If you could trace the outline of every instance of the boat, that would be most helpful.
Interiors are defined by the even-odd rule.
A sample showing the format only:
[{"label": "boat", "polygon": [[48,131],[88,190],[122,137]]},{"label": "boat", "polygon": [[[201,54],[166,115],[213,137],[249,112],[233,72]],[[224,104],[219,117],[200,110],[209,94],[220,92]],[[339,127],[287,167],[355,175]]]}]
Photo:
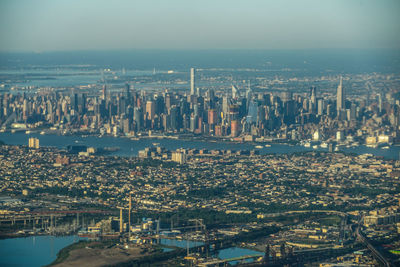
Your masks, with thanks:
[{"label": "boat", "polygon": [[387,146],[384,146],[380,149],[389,149],[391,147]]},{"label": "boat", "polygon": [[254,147],[260,149],[264,147],[260,145],[256,145],[258,146],[256,146]]},{"label": "boat", "polygon": [[317,149],[319,147],[317,145],[313,145],[312,147],[313,149]]},{"label": "boat", "polygon": [[152,143],[154,147],[155,146],[159,146],[161,144],[159,143]]},{"label": "boat", "polygon": [[271,147],[271,145],[270,144],[266,144],[265,147]]},{"label": "boat", "polygon": [[42,132],[41,130],[40,135],[45,135],[46,134],[43,130]]},{"label": "boat", "polygon": [[304,143],[304,147],[308,147],[307,148],[311,147],[311,145],[308,141],[307,143]]},{"label": "boat", "polygon": [[323,148],[328,148],[328,143],[324,142],[322,143],[321,143],[320,147]]},{"label": "boat", "polygon": [[32,131],[28,130],[24,132],[27,134],[30,134],[31,132]]}]

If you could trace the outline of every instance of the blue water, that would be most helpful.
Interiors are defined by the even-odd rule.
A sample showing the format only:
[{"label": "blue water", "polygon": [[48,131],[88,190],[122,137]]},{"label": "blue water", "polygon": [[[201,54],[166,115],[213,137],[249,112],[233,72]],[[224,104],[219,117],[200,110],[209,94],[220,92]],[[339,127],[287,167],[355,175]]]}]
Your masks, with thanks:
[{"label": "blue water", "polygon": [[[48,69],[19,69],[15,70],[11,69],[1,70],[0,68],[0,82],[14,86],[28,86],[51,87],[77,86],[97,83],[102,80],[103,74],[102,76],[100,68],[91,70],[81,69],[70,69],[63,66],[60,68],[56,67]],[[126,70],[124,75],[135,76],[141,76],[152,75],[152,70],[145,71],[137,70]],[[121,75],[121,71],[118,70],[114,73],[105,72],[104,77],[108,78]],[[19,76],[17,75],[24,75],[22,81],[14,82],[8,80]]]},{"label": "blue water", "polygon": [[16,69],[39,66],[52,67],[78,65],[89,65],[88,68],[110,67],[114,69],[128,68],[143,69],[179,69],[186,69],[193,66],[200,68],[259,68],[266,69],[270,67],[280,67],[301,69],[301,74],[320,73],[330,69],[341,73],[388,72],[398,72],[400,54],[399,50],[393,50],[331,49],[318,49],[314,50],[137,50],[103,51],[68,51],[36,53],[0,53],[0,69]]},{"label": "blue water", "polygon": [[31,236],[33,237],[16,238],[0,240],[0,266],[28,266],[30,267],[41,266],[49,264],[55,260],[58,252],[63,248],[75,242],[86,239],[75,236],[53,237],[55,236]]},{"label": "blue water", "polygon": [[[261,257],[264,255],[260,252],[253,250],[243,248],[233,247],[231,248],[229,248],[221,250],[218,252],[217,257],[221,259],[228,259],[242,256],[249,255],[258,255]],[[240,262],[236,261],[231,261],[230,264],[234,265]],[[246,259],[245,262],[250,262],[254,261],[254,259]]]},{"label": "blue water", "polygon": [[[255,148],[255,144],[245,143],[211,142],[203,141],[180,140],[172,139],[151,139],[131,140],[127,138],[104,136],[103,137],[91,136],[84,137],[78,136],[67,136],[47,134],[48,135],[41,135],[37,133],[27,134],[20,132],[14,133],[6,132],[0,134],[0,140],[11,145],[27,145],[29,137],[35,137],[40,139],[40,146],[53,146],[59,148],[65,148],[69,145],[85,145],[89,147],[118,147],[121,149],[112,153],[112,155],[123,156],[136,156],[139,150],[143,150],[144,148],[153,146],[153,143],[158,143],[162,146],[170,150],[175,150],[179,148],[184,148],[230,150],[259,150],[261,155],[270,153],[283,154],[307,151],[328,151],[328,149],[321,148],[315,149],[297,145],[293,146],[282,144],[271,144],[271,147],[264,147],[260,149]],[[369,153],[377,156],[381,156],[390,159],[398,159],[400,151],[400,146],[392,146],[388,149],[374,148],[363,146],[358,147],[342,148],[339,150],[348,153],[362,154]]]},{"label": "blue water", "polygon": [[172,248],[165,247],[161,249],[163,250],[161,251],[165,252],[169,252],[175,250]]},{"label": "blue water", "polygon": [[[217,251],[219,252],[215,255],[220,259],[227,259],[234,258],[242,256],[251,255],[257,255],[261,257],[263,256],[263,253],[257,251],[244,248],[234,247],[230,247],[232,248],[228,248]],[[173,246],[181,248],[186,248],[187,246],[187,241],[185,240],[167,239],[161,239],[160,242],[163,245]],[[190,248],[202,245],[204,244],[203,242],[195,241],[188,241],[189,247]],[[163,248],[164,253],[165,252],[171,251],[174,249],[168,248]],[[238,261],[231,261],[230,264],[234,265],[240,262]],[[254,259],[246,259],[245,262],[250,262],[254,261]]]}]

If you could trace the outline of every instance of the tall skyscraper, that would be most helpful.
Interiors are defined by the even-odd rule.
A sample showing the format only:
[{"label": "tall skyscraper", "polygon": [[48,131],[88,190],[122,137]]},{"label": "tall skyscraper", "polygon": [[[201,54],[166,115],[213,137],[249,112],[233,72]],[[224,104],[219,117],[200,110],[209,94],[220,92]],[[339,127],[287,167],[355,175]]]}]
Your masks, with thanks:
[{"label": "tall skyscraper", "polygon": [[318,115],[322,115],[324,114],[325,106],[325,101],[323,99],[319,99],[317,103],[318,103]]},{"label": "tall skyscraper", "polygon": [[316,104],[316,88],[317,87],[313,86],[311,88],[311,102],[312,104]]},{"label": "tall skyscraper", "polygon": [[344,90],[342,84],[342,77],[340,77],[340,81],[339,85],[337,89],[337,104],[336,102],[338,114],[340,114],[340,111],[344,109],[345,109],[345,95]]},{"label": "tall skyscraper", "polygon": [[140,108],[139,107],[135,107],[134,110],[134,119],[136,126],[136,130],[139,131],[141,130],[142,126],[142,112]]},{"label": "tall skyscraper", "polygon": [[257,122],[258,104],[256,101],[250,101],[249,109],[248,110],[248,114],[246,118],[247,123],[255,123]]},{"label": "tall skyscraper", "polygon": [[190,70],[190,95],[194,95],[195,93],[195,70],[196,69],[192,68]]},{"label": "tall skyscraper", "polygon": [[314,86],[313,86],[311,88],[311,94],[309,111],[314,114],[316,113],[317,109],[316,91],[316,87]]},{"label": "tall skyscraper", "polygon": [[102,94],[102,99],[105,100],[106,100],[107,92],[106,85],[103,85]]},{"label": "tall skyscraper", "polygon": [[149,120],[153,120],[155,115],[155,103],[152,101],[147,101],[146,106],[146,111],[147,117]]},{"label": "tall skyscraper", "polygon": [[170,123],[172,130],[178,130],[179,128],[179,111],[177,106],[175,105],[173,105],[170,110]]},{"label": "tall skyscraper", "polygon": [[232,98],[235,99],[238,97],[238,90],[233,84],[232,86]]},{"label": "tall skyscraper", "polygon": [[130,85],[127,83],[125,84],[126,102],[128,106],[130,103],[131,96],[130,91]]},{"label": "tall skyscraper", "polygon": [[74,94],[71,98],[71,107],[74,111],[78,111],[78,95],[79,94],[75,93]]},{"label": "tall skyscraper", "polygon": [[217,111],[215,109],[211,109],[209,110],[208,111],[208,123],[211,125],[217,124]]},{"label": "tall skyscraper", "polygon": [[382,111],[383,105],[382,107],[383,103],[382,98],[382,93],[379,93],[378,96],[378,105],[379,113],[383,112]]}]

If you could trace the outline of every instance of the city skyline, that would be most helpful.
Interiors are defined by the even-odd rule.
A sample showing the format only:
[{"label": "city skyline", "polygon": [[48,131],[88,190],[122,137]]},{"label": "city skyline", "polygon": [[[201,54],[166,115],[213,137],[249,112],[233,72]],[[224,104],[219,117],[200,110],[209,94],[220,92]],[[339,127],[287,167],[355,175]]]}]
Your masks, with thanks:
[{"label": "city skyline", "polygon": [[[108,91],[104,77],[100,91],[98,85],[89,90],[85,88],[71,90],[58,95],[50,94],[40,97],[23,94],[22,97],[5,94],[0,96],[0,116],[4,121],[2,130],[15,128],[32,129],[43,123],[58,126],[61,132],[83,132],[121,136],[137,136],[157,134],[196,134],[204,137],[231,138],[235,141],[245,141],[264,140],[269,138],[284,139],[295,141],[325,141],[343,143],[345,134],[349,135],[348,142],[358,140],[354,144],[364,143],[369,146],[377,146],[382,143],[392,143],[399,120],[398,112],[395,106],[396,93],[388,90],[383,101],[382,91],[375,92],[375,97],[379,96],[377,107],[369,94],[352,95],[348,100],[342,76],[340,74],[336,91],[319,94],[316,86],[311,86],[309,93],[294,93],[290,90],[278,91],[264,91],[265,87],[258,83],[252,89],[250,80],[244,81],[240,91],[233,85],[230,93],[224,90],[210,88],[206,90],[195,86],[195,68],[189,68],[188,87],[184,90],[165,90],[147,91],[131,89],[128,80],[121,89]],[[372,110],[391,126],[391,134],[386,127],[384,135],[380,129],[367,134],[359,131],[354,135],[355,129],[361,129],[373,121]],[[333,78],[331,82],[336,83],[338,78]],[[120,78],[124,79],[126,74],[121,74]],[[363,83],[362,87],[372,85]]]}]

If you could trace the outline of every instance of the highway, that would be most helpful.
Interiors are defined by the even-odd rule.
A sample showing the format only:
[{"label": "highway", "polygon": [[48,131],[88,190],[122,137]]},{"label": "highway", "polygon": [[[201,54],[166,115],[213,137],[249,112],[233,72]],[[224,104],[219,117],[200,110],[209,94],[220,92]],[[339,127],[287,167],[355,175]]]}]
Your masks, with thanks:
[{"label": "highway", "polygon": [[374,248],[373,245],[368,242],[367,238],[362,234],[360,230],[360,226],[357,226],[356,233],[357,236],[361,242],[363,242],[371,252],[374,258],[380,262],[384,266],[389,267],[391,266],[389,262],[383,257],[381,253]]}]

